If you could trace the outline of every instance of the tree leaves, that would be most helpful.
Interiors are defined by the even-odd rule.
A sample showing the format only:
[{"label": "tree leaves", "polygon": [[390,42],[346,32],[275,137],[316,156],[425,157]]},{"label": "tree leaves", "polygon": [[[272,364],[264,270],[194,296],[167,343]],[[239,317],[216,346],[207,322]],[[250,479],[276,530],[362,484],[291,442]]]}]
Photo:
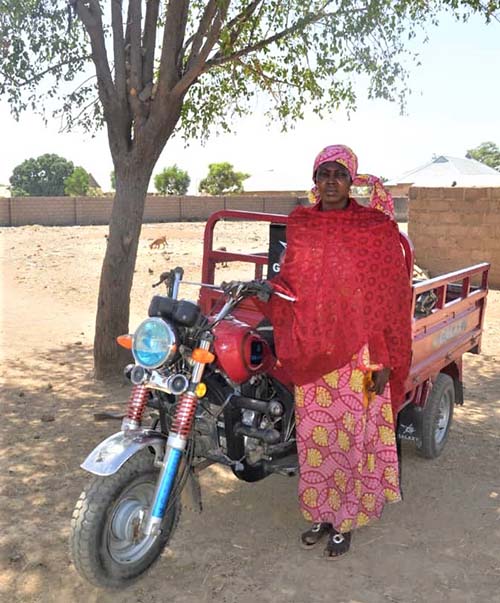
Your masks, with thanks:
[{"label": "tree leaves", "polygon": [[73,171],[64,181],[64,190],[66,195],[71,196],[84,196],[88,194],[90,186],[90,178],[88,172],[82,167],[78,166]]},{"label": "tree leaves", "polygon": [[468,158],[474,159],[499,171],[500,171],[500,147],[493,142],[489,141],[480,144],[476,147],[467,151],[466,156]]},{"label": "tree leaves", "polygon": [[[306,107],[320,114],[327,114],[343,106],[348,110],[354,108],[360,88],[365,88],[369,97],[396,101],[403,107],[408,92],[407,69],[417,58],[407,48],[407,44],[428,22],[436,22],[439,11],[446,10],[465,20],[471,12],[480,12],[488,20],[496,16],[499,2],[443,0],[431,3],[420,0],[354,0],[286,0],[191,0],[183,40],[170,51],[178,53],[172,60],[157,41],[163,38],[155,33],[168,26],[167,18],[183,27],[185,3],[173,3],[166,8],[156,0],[118,3],[71,1],[71,5],[81,17],[72,21],[68,31],[68,3],[63,0],[0,0],[0,51],[2,58],[0,73],[0,94],[6,95],[16,116],[27,107],[43,112],[45,106],[57,111],[67,130],[81,124],[87,130],[97,129],[105,123],[104,116],[118,121],[117,110],[122,113],[117,129],[130,128],[128,144],[138,137],[137,127],[146,123],[157,98],[158,109],[154,118],[165,112],[169,89],[187,78],[180,92],[184,96],[177,128],[187,137],[206,137],[214,129],[231,129],[232,118],[255,111],[257,97],[263,101],[270,119],[278,118],[285,129],[303,117]],[[91,56],[89,35],[93,41],[93,60],[99,66],[98,80],[89,81],[87,67]],[[118,64],[112,87],[103,87],[105,63],[111,71]],[[188,79],[189,73],[204,50],[208,48],[206,56]],[[158,97],[162,68],[167,86]],[[115,43],[105,46],[98,40],[113,38]],[[359,86],[359,75],[365,78],[367,86]],[[75,87],[82,73],[86,83]],[[109,57],[96,56],[107,49]],[[213,31],[218,34],[209,44]],[[141,56],[145,57],[141,75]],[[138,34],[139,24],[142,28],[142,38]]]},{"label": "tree leaves", "polygon": [[60,84],[65,81],[72,81],[81,74],[90,58],[88,46],[81,23],[75,21],[69,33],[67,27],[68,12],[66,2],[53,2],[49,0],[0,0],[0,42],[2,58],[0,69],[0,95],[5,96],[10,104],[13,115],[18,119],[21,111],[29,108],[40,113],[51,98],[61,99],[68,90]]},{"label": "tree leaves", "polygon": [[243,192],[243,181],[249,177],[249,174],[234,171],[233,165],[227,162],[209,164],[209,174],[199,183],[199,191],[207,193],[211,195],[218,195],[226,193],[238,193]]},{"label": "tree leaves", "polygon": [[187,171],[183,170],[175,164],[174,165],[166,168],[154,177],[154,184],[157,191],[162,194],[173,195],[186,195],[190,182],[190,178]]},{"label": "tree leaves", "polygon": [[73,163],[55,154],[45,154],[36,158],[31,158],[26,160],[15,168],[10,179],[12,196],[65,196],[65,181],[72,173],[74,169]]}]

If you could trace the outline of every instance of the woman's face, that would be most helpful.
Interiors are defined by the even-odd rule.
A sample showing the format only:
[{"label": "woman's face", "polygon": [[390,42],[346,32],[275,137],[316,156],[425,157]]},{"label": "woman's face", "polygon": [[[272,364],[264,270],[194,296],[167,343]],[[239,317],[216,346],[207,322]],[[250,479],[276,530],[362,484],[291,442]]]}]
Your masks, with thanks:
[{"label": "woman's face", "polygon": [[351,179],[349,172],[344,166],[337,162],[325,162],[319,166],[316,172],[315,181],[322,204],[323,210],[344,209],[348,204]]}]

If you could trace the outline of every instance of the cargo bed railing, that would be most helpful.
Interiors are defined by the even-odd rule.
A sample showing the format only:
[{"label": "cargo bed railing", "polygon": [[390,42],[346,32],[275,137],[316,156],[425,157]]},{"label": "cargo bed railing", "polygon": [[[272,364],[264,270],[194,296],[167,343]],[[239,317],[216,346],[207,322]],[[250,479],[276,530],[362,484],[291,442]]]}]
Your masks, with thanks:
[{"label": "cargo bed railing", "polygon": [[[254,278],[259,279],[263,277],[263,269],[268,263],[269,252],[261,254],[247,254],[213,249],[214,228],[218,222],[224,219],[255,222],[265,222],[272,224],[286,225],[289,217],[283,214],[268,214],[237,210],[221,210],[211,215],[205,226],[202,273],[202,282],[208,284],[214,284],[216,263],[237,261],[246,262],[255,264]],[[199,300],[202,310],[206,313],[210,312],[220,297],[220,293],[203,287],[200,292]],[[404,233],[400,233],[401,242],[404,252],[408,273],[411,279],[413,275],[414,251],[411,241]]]},{"label": "cargo bed railing", "polygon": [[[418,296],[429,291],[434,291],[437,297],[436,303],[428,316],[413,318],[412,350],[413,355],[411,368],[406,387],[408,392],[418,384],[435,375],[453,363],[460,363],[462,355],[467,352],[479,353],[488,291],[488,277],[490,264],[485,262],[424,281],[413,286],[413,310]],[[453,296],[447,301],[448,289],[453,287]],[[479,282],[475,286],[473,280]]]}]

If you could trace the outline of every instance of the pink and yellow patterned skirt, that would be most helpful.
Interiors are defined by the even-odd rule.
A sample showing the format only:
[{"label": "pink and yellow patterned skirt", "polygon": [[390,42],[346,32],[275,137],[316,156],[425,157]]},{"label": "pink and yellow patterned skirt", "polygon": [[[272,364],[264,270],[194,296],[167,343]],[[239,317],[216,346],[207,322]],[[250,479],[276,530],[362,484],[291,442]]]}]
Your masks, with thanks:
[{"label": "pink and yellow patterned skirt", "polygon": [[322,377],[316,382],[296,387],[295,392],[298,452],[300,469],[299,490],[299,500],[303,515],[308,521],[331,523],[339,532],[346,532],[365,525],[381,516],[385,503],[400,501],[398,462],[389,385],[381,396],[368,395],[366,389],[371,373],[366,371],[367,345],[362,350],[352,358],[351,363]]}]

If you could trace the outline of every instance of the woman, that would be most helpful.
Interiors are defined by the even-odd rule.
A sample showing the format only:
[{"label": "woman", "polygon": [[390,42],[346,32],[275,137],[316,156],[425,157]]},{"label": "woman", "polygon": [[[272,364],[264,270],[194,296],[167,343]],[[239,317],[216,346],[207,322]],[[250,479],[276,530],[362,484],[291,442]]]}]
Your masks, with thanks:
[{"label": "woman", "polygon": [[[399,479],[393,408],[404,398],[404,382],[409,370],[411,351],[410,286],[391,198],[376,177],[357,175],[357,157],[348,147],[337,145],[325,148],[315,160],[313,172],[315,206],[294,209],[287,222],[287,249],[279,276],[272,281],[275,286],[285,288],[297,298],[292,304],[274,296],[270,303],[278,357],[295,384],[297,439],[300,469],[299,498],[303,516],[313,524],[301,537],[302,546],[310,549],[328,535],[325,554],[331,560],[349,551],[352,530],[380,517],[385,503],[400,500]],[[370,207],[363,207],[350,197],[351,184],[373,186]]]}]

